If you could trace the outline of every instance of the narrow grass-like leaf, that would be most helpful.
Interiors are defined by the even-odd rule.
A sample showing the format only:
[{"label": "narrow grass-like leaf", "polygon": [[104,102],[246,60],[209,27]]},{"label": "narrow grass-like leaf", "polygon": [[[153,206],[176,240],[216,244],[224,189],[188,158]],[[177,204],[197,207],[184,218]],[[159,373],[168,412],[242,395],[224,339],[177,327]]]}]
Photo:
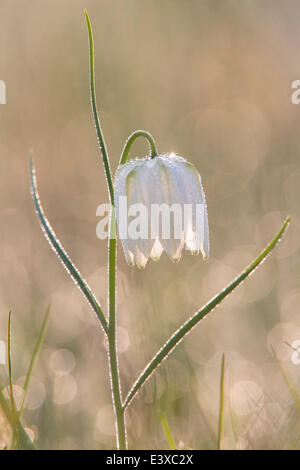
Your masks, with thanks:
[{"label": "narrow grass-like leaf", "polygon": [[220,383],[220,396],[219,413],[218,428],[218,432],[217,449],[221,451],[221,445],[223,433],[224,419],[224,414],[225,392],[225,356],[223,353],[222,358],[221,366]]},{"label": "narrow grass-like leaf", "polygon": [[89,41],[89,47],[90,69],[90,88],[91,102],[94,121],[99,145],[102,155],[107,182],[110,199],[111,204],[114,205],[114,195],[113,182],[111,174],[109,159],[107,150],[104,138],[99,119],[96,100],[95,82],[94,59],[94,45],[92,29],[90,20],[87,12],[85,9],[85,15],[88,29]]},{"label": "narrow grass-like leaf", "polygon": [[8,318],[8,365],[9,387],[9,394],[11,406],[12,414],[12,420],[13,438],[12,447],[13,447],[15,440],[18,448],[20,448],[19,431],[18,420],[18,416],[14,398],[13,387],[12,372],[11,349],[11,311],[9,311]]},{"label": "narrow grass-like leaf", "polygon": [[235,279],[224,290],[219,293],[202,308],[186,321],[167,341],[148,364],[142,372],[130,390],[123,405],[125,409],[145,382],[154,371],[168,355],[191,330],[203,318],[217,306],[240,284],[262,263],[276,245],[281,238],[287,227],[291,219],[288,217],[279,231],[273,239],[267,246],[251,264]]},{"label": "narrow grass-like leaf", "polygon": [[[17,424],[18,428],[18,432],[19,438],[20,448],[26,450],[36,450],[35,446],[29,437],[27,433],[23,427],[20,421],[19,420]],[[9,405],[10,405],[9,401],[5,398],[1,388],[0,386],[0,405],[6,417],[12,428],[13,430],[14,424],[15,426],[14,419],[12,413],[12,411]]]},{"label": "narrow grass-like leaf", "polygon": [[8,366],[9,386],[9,394],[11,403],[11,407],[13,411],[15,409],[15,405],[13,395],[12,375],[11,353],[11,311],[9,311],[8,316]]},{"label": "narrow grass-like leaf", "polygon": [[77,268],[72,262],[56,235],[45,215],[43,210],[38,192],[36,178],[35,168],[32,156],[30,155],[31,190],[37,215],[39,219],[42,229],[50,245],[59,258],[69,274],[85,296],[92,307],[106,334],[108,330],[108,324],[99,303],[96,299],[91,290]]},{"label": "narrow grass-like leaf", "polygon": [[[8,365],[9,387],[9,400],[6,400],[3,394],[2,388],[0,386],[0,405],[6,417],[10,424],[13,431],[12,447],[13,449],[16,442],[17,449],[31,450],[35,450],[36,448],[20,422],[21,410],[18,413],[14,398],[13,387],[12,371],[11,348],[11,312],[9,312],[8,319]],[[26,378],[28,383],[27,388],[28,386],[34,361],[40,347],[36,347],[30,365]],[[49,309],[48,309],[42,328],[40,335],[40,343],[42,339],[46,325],[49,312]]]},{"label": "narrow grass-like leaf", "polygon": [[167,419],[164,413],[160,411],[159,414],[159,415],[161,422],[163,428],[169,445],[169,449],[172,450],[176,450],[176,445],[171,432]]},{"label": "narrow grass-like leaf", "polygon": [[49,318],[50,312],[50,305],[47,309],[41,328],[33,351],[25,379],[23,389],[23,393],[21,405],[18,414],[19,419],[21,418],[26,397],[28,391],[29,385],[33,370],[34,365],[38,355],[45,333]]}]

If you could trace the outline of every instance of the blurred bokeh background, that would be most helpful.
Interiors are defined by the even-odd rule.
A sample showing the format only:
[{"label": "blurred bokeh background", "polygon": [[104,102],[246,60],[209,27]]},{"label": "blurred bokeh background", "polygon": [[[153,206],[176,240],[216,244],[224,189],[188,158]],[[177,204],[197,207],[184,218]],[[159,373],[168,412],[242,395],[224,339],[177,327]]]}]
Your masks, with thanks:
[{"label": "blurred bokeh background", "polygon": [[[149,262],[145,271],[127,267],[120,245],[118,277],[118,307],[120,366],[124,393],[171,332],[238,274],[278,231],[287,214],[293,219],[285,238],[261,268],[187,337],[145,386],[128,410],[128,436],[130,448],[168,448],[158,412],[164,411],[178,447],[209,450],[216,447],[221,356],[226,354],[226,377],[224,449],[299,448],[300,410],[295,398],[300,392],[300,366],[293,358],[292,342],[300,339],[300,224],[299,201],[300,106],[291,103],[291,81],[300,79],[299,22],[300,6],[298,0],[281,1],[149,0],[0,0],[0,78],[7,86],[6,105],[0,105],[0,340],[6,342],[8,309],[12,310],[13,373],[16,397],[20,394],[28,364],[46,308],[51,304],[51,314],[45,340],[35,368],[22,421],[40,449],[82,449],[113,448],[115,442],[105,343],[91,310],[50,249],[40,229],[29,191],[28,152],[34,150],[40,193],[46,214],[73,260],[106,307],[106,242],[96,238],[96,206],[109,201],[90,108],[88,73],[88,39],[83,11],[86,7],[92,20],[96,51],[97,100],[114,171],[126,138],[135,129],[144,128],[154,135],[160,152],[173,151],[191,160],[201,173],[207,198],[211,240],[211,256],[207,262],[186,252],[179,264],[172,264],[164,253],[159,263]],[[138,142],[131,156],[143,156],[148,151],[145,142]],[[8,382],[6,365],[0,365],[0,381],[5,387]],[[0,430],[0,446],[5,446],[8,438],[3,425]]]}]

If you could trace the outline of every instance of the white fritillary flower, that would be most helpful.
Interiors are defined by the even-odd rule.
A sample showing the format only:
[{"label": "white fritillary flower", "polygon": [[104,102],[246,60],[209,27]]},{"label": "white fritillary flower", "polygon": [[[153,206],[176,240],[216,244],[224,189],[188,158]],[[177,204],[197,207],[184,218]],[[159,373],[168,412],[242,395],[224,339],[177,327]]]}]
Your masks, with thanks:
[{"label": "white fritillary flower", "polygon": [[116,217],[126,259],[129,265],[136,265],[140,268],[144,268],[149,258],[158,261],[164,249],[174,263],[179,261],[184,247],[193,254],[198,254],[200,250],[205,259],[209,254],[209,233],[206,203],[200,175],[194,166],[185,159],[172,153],[160,155],[153,158],[148,157],[129,161],[118,168],[114,184]]}]

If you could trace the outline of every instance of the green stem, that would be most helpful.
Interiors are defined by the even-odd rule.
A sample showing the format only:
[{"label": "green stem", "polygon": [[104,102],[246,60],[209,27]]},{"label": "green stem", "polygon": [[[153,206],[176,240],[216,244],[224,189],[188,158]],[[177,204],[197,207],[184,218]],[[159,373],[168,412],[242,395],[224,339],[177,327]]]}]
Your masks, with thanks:
[{"label": "green stem", "polygon": [[120,384],[118,363],[117,348],[116,325],[116,260],[117,256],[116,235],[116,224],[114,208],[112,208],[110,228],[109,246],[108,251],[109,265],[109,269],[108,273],[109,277],[109,319],[108,340],[109,362],[110,366],[111,382],[114,408],[116,421],[117,441],[117,448],[121,450],[127,449],[126,435],[125,412],[122,405],[121,389]]},{"label": "green stem", "polygon": [[109,285],[108,300],[109,319],[107,332],[109,364],[110,368],[112,396],[115,414],[117,437],[117,445],[118,449],[127,449],[126,439],[125,416],[125,412],[122,405],[122,402],[118,364],[116,334],[116,223],[114,209],[114,194],[113,181],[111,173],[108,154],[99,120],[96,101],[94,63],[94,47],[92,30],[90,20],[86,10],[85,12],[89,36],[90,74],[90,79],[91,101],[94,120],[99,144],[103,160],[112,210],[110,228],[110,232],[108,248],[108,281]]},{"label": "green stem", "polygon": [[108,155],[98,115],[96,100],[95,85],[94,60],[94,49],[92,29],[89,17],[86,10],[85,15],[88,28],[90,52],[90,79],[91,99],[93,115],[99,144],[104,164],[112,211],[111,215],[110,230],[108,249],[108,281],[109,285],[108,302],[109,317],[107,334],[108,342],[108,351],[111,380],[112,395],[116,421],[117,441],[117,445],[118,449],[127,449],[125,422],[125,412],[122,405],[122,402],[118,364],[116,334],[116,223],[114,209],[114,191]]},{"label": "green stem", "polygon": [[218,429],[217,450],[221,450],[221,445],[223,433],[224,423],[224,413],[225,391],[225,356],[223,353],[222,358],[221,366],[220,385],[220,395],[219,416]]},{"label": "green stem", "polygon": [[132,133],[127,140],[124,147],[122,152],[120,161],[119,165],[125,164],[128,158],[129,153],[133,144],[137,138],[141,137],[145,138],[148,142],[150,149],[150,155],[152,159],[158,155],[155,142],[154,139],[150,133],[146,131],[142,130],[137,130]]}]

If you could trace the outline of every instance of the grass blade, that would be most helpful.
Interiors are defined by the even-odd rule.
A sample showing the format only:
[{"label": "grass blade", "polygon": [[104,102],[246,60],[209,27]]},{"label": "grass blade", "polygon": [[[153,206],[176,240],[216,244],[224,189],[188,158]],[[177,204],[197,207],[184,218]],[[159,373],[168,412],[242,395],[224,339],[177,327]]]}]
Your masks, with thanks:
[{"label": "grass blade", "polygon": [[223,353],[222,358],[221,366],[220,385],[220,398],[219,415],[218,428],[218,432],[217,449],[221,451],[221,443],[223,434],[224,420],[224,413],[225,391],[225,356]]},{"label": "grass blade", "polygon": [[169,445],[169,449],[172,450],[176,450],[176,445],[171,432],[166,416],[163,412],[161,412],[160,410],[159,415],[161,422],[163,428]]},{"label": "grass blade", "polygon": [[13,411],[15,408],[15,404],[13,394],[12,375],[11,355],[11,311],[9,311],[8,316],[8,365],[9,385],[9,394],[11,403],[11,407]]},{"label": "grass blade", "polygon": [[74,281],[76,285],[78,285],[92,307],[105,332],[107,333],[108,329],[107,321],[99,304],[88,285],[81,275],[79,271],[72,262],[56,235],[45,215],[42,207],[37,187],[35,167],[32,156],[30,156],[30,165],[31,189],[36,211],[38,217],[43,231],[49,243]]},{"label": "grass blade", "polygon": [[50,314],[50,305],[47,310],[40,330],[35,347],[32,354],[30,362],[25,379],[23,389],[24,390],[21,405],[18,414],[19,419],[21,418],[24,406],[25,401],[29,386],[30,381],[32,374],[33,368],[39,352],[41,345],[43,341]]},{"label": "grass blade", "polygon": [[200,310],[191,317],[172,335],[147,365],[131,388],[126,398],[123,406],[126,408],[145,382],[154,371],[169,354],[179,343],[183,339],[185,335],[189,333],[194,326],[225,299],[231,292],[251,274],[265,259],[276,245],[281,238],[287,227],[290,221],[289,216],[285,221],[281,228],[274,238],[252,263],[235,279],[222,291],[219,293]]},{"label": "grass blade", "polygon": [[[20,446],[21,449],[28,450],[36,450],[35,446],[29,437],[27,433],[23,427],[20,421],[19,420],[17,424],[18,428],[18,431]],[[4,413],[12,428],[13,428],[14,424],[14,420],[13,418],[12,411],[9,405],[9,401],[4,397],[1,387],[0,388],[0,405]]]},{"label": "grass blade", "polygon": [[8,319],[8,365],[9,387],[9,400],[6,400],[0,386],[0,405],[12,428],[13,432],[12,448],[14,448],[14,444],[16,441],[18,449],[32,450],[36,450],[36,448],[23,427],[20,420],[25,399],[34,363],[36,358],[44,335],[49,315],[49,309],[48,307],[42,326],[37,343],[34,350],[26,377],[24,388],[24,394],[20,410],[17,412],[13,391],[12,369],[11,350],[11,312],[9,312]]},{"label": "grass blade", "polygon": [[36,449],[34,445],[19,420],[15,403],[13,392],[12,370],[11,351],[11,312],[9,312],[8,319],[8,362],[9,384],[9,392],[11,409],[10,409],[7,401],[4,397],[1,388],[0,391],[0,404],[13,430],[13,443],[16,439],[18,449],[32,450]]},{"label": "grass blade", "polygon": [[19,433],[18,420],[18,416],[14,398],[13,387],[12,373],[11,352],[11,311],[9,311],[8,318],[8,364],[9,386],[9,394],[12,413],[12,422],[13,436],[12,447],[13,447],[15,440],[18,448],[20,448]]}]

